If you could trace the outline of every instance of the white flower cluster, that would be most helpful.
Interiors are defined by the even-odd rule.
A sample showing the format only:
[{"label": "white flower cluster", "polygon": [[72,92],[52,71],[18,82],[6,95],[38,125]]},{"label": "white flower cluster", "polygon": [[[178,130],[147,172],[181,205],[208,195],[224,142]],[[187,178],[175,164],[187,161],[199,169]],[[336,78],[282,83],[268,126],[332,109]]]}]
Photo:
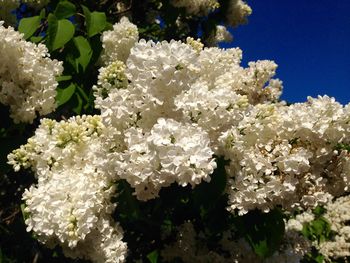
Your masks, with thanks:
[{"label": "white flower cluster", "polygon": [[115,205],[110,202],[111,197],[115,195],[115,185],[116,177],[112,177],[102,169],[107,161],[102,158],[104,150],[102,140],[104,127],[99,116],[82,116],[59,122],[47,119],[43,119],[34,136],[28,140],[28,143],[9,155],[9,163],[14,165],[16,171],[22,166],[26,168],[31,167],[38,179],[38,183],[27,189],[23,195],[26,207],[24,211],[29,215],[26,221],[28,231],[32,230],[40,241],[51,247],[60,244],[68,256],[77,256],[99,262],[123,262],[126,255],[126,244],[121,240],[123,236],[121,229],[115,225],[109,215],[114,211]]},{"label": "white flower cluster", "polygon": [[244,24],[247,22],[247,18],[250,14],[251,16],[252,11],[251,7],[245,2],[242,0],[229,0],[227,13],[226,14],[227,23],[231,26],[235,27],[239,25]]},{"label": "white flower cluster", "polygon": [[132,128],[128,129],[125,134],[128,150],[124,152],[124,157],[120,164],[122,170],[120,177],[127,180],[131,186],[135,189],[138,200],[146,200],[151,199],[157,196],[160,188],[168,186],[175,182],[183,186],[190,184],[194,187],[203,180],[210,181],[210,175],[217,166],[212,157],[213,153],[209,146],[209,139],[206,133],[199,128],[188,124],[182,124],[170,119],[166,119],[160,118],[149,133],[143,133],[142,129]]},{"label": "white flower cluster", "polygon": [[287,210],[300,206],[306,208],[327,203],[332,197],[341,195],[348,191],[350,180],[349,160],[347,151],[341,151],[333,150],[341,143],[348,143],[349,133],[349,106],[344,107],[329,97],[325,96],[315,99],[309,98],[307,103],[300,103],[289,106],[277,103],[273,104],[259,104],[251,108],[239,124],[226,132],[220,137],[222,153],[230,162],[227,171],[230,178],[229,183],[229,210],[238,209],[241,215],[252,209],[257,208],[267,212],[278,204]]},{"label": "white flower cluster", "polygon": [[103,32],[101,39],[104,50],[101,56],[101,60],[105,65],[116,60],[120,60],[125,62],[129,55],[130,50],[133,45],[138,41],[138,31],[137,26],[130,22],[127,17],[122,17],[119,23],[117,23],[113,26],[113,30]]},{"label": "white flower cluster", "polygon": [[221,42],[232,42],[233,38],[232,34],[228,31],[226,27],[222,25],[217,25],[215,31],[212,35],[211,34],[207,40],[206,39],[208,47],[209,46],[216,46]]},{"label": "white flower cluster", "polygon": [[[207,46],[217,46],[219,42],[230,42],[234,39],[228,29],[230,27],[236,27],[247,22],[247,17],[252,14],[252,10],[248,4],[242,0],[232,0],[226,1],[224,7],[221,7],[219,1],[215,0],[172,0],[171,3],[174,7],[180,8],[184,8],[188,16],[206,16],[220,8],[220,12],[224,13],[224,25],[217,25],[216,27],[206,41]],[[177,25],[181,28],[186,28],[186,24],[181,21],[181,15],[177,20]]]},{"label": "white flower cluster", "polygon": [[212,11],[220,7],[219,1],[215,0],[172,0],[171,2],[173,6],[177,7],[181,7],[185,8],[187,13],[191,15],[195,15],[199,16],[206,15]]},{"label": "white flower cluster", "polygon": [[197,262],[203,263],[208,262],[213,262],[224,263],[228,262],[243,263],[299,263],[305,254],[309,252],[311,247],[311,244],[297,232],[286,227],[286,231],[283,238],[280,248],[271,256],[263,260],[256,255],[249,244],[242,238],[238,238],[230,231],[224,231],[222,239],[218,242],[219,246],[214,250],[210,249],[206,243],[207,241],[203,232],[197,232],[192,223],[189,221],[177,228],[178,232],[176,242],[166,246],[161,252],[161,256],[167,263],[177,258],[186,263]]},{"label": "white flower cluster", "polygon": [[[220,3],[216,0],[172,0],[171,2],[173,6],[180,8],[185,8],[187,14],[190,15],[201,16],[205,16],[219,8],[220,8]],[[252,10],[248,4],[242,0],[229,0],[227,4],[227,10],[223,10],[226,15],[226,19],[227,25],[235,27],[239,25],[247,22],[247,18],[252,12]]]},{"label": "white flower cluster", "polygon": [[[203,50],[199,42],[189,38],[188,44],[177,41],[156,43],[141,40],[134,45],[125,64],[121,61],[116,60],[101,68],[97,84],[94,88],[96,97],[95,104],[101,111],[102,120],[110,130],[115,129],[114,133],[124,137],[114,153],[108,154],[121,169],[118,173],[119,177],[127,180],[134,189],[138,199],[145,200],[156,197],[161,188],[175,182],[184,186],[188,184],[194,185],[199,184],[202,180],[209,181],[209,176],[216,167],[212,157],[217,152],[219,135],[237,124],[244,118],[250,104],[261,103],[271,100],[277,100],[281,89],[280,82],[275,79],[276,85],[265,86],[275,73],[276,65],[268,61],[253,62],[248,69],[240,68],[241,50],[235,49],[222,50],[217,48],[207,48]],[[230,77],[230,82],[224,81]]]},{"label": "white flower cluster", "polygon": [[326,206],[327,211],[324,217],[328,220],[331,225],[331,229],[334,233],[331,239],[324,242],[319,245],[319,249],[320,253],[324,255],[327,260],[332,260],[348,257],[350,257],[350,224],[349,226],[350,218],[350,196],[345,196],[337,199],[333,202],[328,203]]},{"label": "white flower cluster", "polygon": [[0,56],[2,60],[0,67],[0,103],[10,106],[10,116],[17,122],[31,122],[36,118],[36,114],[45,115],[50,113],[55,110],[56,106],[55,100],[57,83],[55,77],[60,75],[63,70],[62,63],[55,60],[50,60],[47,48],[42,44],[38,45],[25,41],[20,33],[16,32],[12,27],[5,28],[0,21]]}]

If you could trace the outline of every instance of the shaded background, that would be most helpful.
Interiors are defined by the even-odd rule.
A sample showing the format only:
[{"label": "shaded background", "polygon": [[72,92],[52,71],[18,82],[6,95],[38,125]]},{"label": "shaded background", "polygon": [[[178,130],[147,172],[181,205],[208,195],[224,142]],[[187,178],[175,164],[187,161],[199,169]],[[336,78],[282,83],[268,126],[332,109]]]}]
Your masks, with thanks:
[{"label": "shaded background", "polygon": [[233,29],[234,41],[229,45],[221,45],[225,47],[240,47],[243,51],[243,65],[250,61],[261,59],[267,59],[274,60],[279,66],[277,70],[277,77],[283,81],[284,87],[282,99],[292,102],[304,102],[307,96],[328,95],[334,97],[341,103],[345,104],[350,103],[350,0],[336,0],[332,1],[326,0],[247,0],[248,4],[252,7],[253,13],[249,18],[249,24]]}]

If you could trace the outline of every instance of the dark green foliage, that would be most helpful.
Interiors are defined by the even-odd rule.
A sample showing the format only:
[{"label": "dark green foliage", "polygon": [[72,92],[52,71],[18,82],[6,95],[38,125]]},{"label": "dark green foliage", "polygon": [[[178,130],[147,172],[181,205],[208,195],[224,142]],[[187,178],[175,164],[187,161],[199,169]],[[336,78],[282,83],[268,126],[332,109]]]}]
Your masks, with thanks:
[{"label": "dark green foliage", "polygon": [[245,238],[252,247],[256,254],[263,258],[271,256],[279,247],[282,241],[284,234],[284,227],[283,214],[278,208],[267,213],[264,213],[260,211],[256,210],[252,211],[244,216],[236,218],[236,225],[241,236]]},{"label": "dark green foliage", "polygon": [[319,243],[321,243],[328,239],[329,239],[331,232],[330,225],[328,221],[323,217],[318,217],[318,218],[309,223],[304,226],[302,231],[303,235],[309,239],[309,240],[316,241]]}]

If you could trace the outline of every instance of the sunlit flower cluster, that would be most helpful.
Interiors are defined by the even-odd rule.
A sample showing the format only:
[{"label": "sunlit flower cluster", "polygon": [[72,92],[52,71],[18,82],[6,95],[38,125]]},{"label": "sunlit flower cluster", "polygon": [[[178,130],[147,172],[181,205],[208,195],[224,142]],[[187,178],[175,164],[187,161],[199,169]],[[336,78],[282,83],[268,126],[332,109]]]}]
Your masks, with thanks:
[{"label": "sunlit flower cluster", "polygon": [[144,133],[142,129],[132,128],[128,129],[125,134],[128,149],[124,154],[123,159],[120,164],[122,170],[120,177],[127,180],[132,187],[134,187],[138,199],[143,200],[151,199],[158,195],[160,188],[168,186],[175,182],[183,186],[190,184],[194,187],[202,181],[211,181],[209,176],[217,166],[212,157],[213,153],[209,146],[209,139],[207,135],[203,130],[196,126],[188,124],[182,124],[170,119],[165,119],[159,118],[157,122],[149,133]]},{"label": "sunlit flower cluster", "polygon": [[293,209],[300,206],[306,208],[326,203],[334,196],[342,195],[348,190],[350,177],[347,151],[335,150],[341,142],[348,143],[349,131],[348,126],[344,120],[349,120],[348,107],[344,107],[325,95],[316,99],[310,98],[307,103],[299,103],[288,106],[281,104],[259,104],[252,108],[238,125],[224,133],[220,139],[224,156],[231,161],[226,170],[230,178],[229,185],[229,209],[233,212],[236,208],[243,214],[254,208],[258,208],[266,212],[277,205],[281,205],[284,209]]},{"label": "sunlit flower cluster", "polygon": [[48,114],[55,110],[56,106],[55,98],[56,94],[56,88],[58,84],[55,78],[61,74],[63,70],[62,63],[55,60],[50,60],[47,48],[42,44],[38,45],[25,41],[20,33],[16,32],[12,27],[5,28],[0,21],[0,55],[1,59],[0,72],[0,103],[10,106],[10,116],[17,122],[31,122],[36,118],[37,114],[42,115]]},{"label": "sunlit flower cluster", "polygon": [[251,8],[245,1],[241,0],[229,0],[228,6],[228,10],[226,14],[227,23],[231,26],[235,27],[239,25],[244,24],[247,22],[247,17],[252,14],[252,10]]},{"label": "sunlit flower cluster", "polygon": [[138,41],[138,31],[137,26],[130,22],[127,17],[122,17],[119,23],[117,23],[113,26],[113,30],[103,32],[101,39],[104,50],[103,54],[101,55],[101,59],[104,64],[107,64],[116,60],[120,60],[125,62],[129,55],[130,50],[133,45]]},{"label": "sunlit flower cluster", "polygon": [[126,254],[126,244],[121,240],[123,236],[121,229],[110,219],[110,214],[114,211],[115,205],[109,201],[115,194],[115,185],[116,177],[110,177],[102,168],[106,166],[102,154],[104,150],[100,141],[103,136],[104,127],[99,116],[82,116],[59,122],[47,119],[42,119],[41,124],[33,137],[29,139],[28,143],[9,155],[9,163],[14,165],[16,171],[23,167],[31,167],[39,181],[24,192],[23,197],[26,206],[24,210],[27,215],[27,231],[33,231],[39,240],[50,247],[60,244],[69,256],[77,256],[99,262],[122,262]]},{"label": "sunlit flower cluster", "polygon": [[232,42],[233,38],[232,34],[228,31],[226,27],[222,25],[217,25],[215,30],[209,37],[206,41],[208,46],[216,46],[221,42]]}]

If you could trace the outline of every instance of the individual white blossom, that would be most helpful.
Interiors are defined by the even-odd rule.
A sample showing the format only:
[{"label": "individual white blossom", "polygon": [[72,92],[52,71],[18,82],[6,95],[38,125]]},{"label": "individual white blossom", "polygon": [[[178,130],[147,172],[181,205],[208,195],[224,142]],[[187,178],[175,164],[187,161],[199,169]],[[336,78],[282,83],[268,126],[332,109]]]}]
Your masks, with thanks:
[{"label": "individual white blossom", "polygon": [[0,21],[0,56],[2,60],[0,67],[0,102],[10,107],[10,115],[16,123],[21,122],[27,122],[31,123],[36,117],[37,113],[40,115],[45,115],[50,113],[55,110],[56,106],[55,100],[57,83],[55,77],[60,75],[63,70],[62,63],[55,60],[50,60],[47,48],[42,44],[37,45],[24,40],[21,34],[17,32],[11,27],[5,28]]},{"label": "individual white blossom", "polygon": [[137,26],[130,22],[127,17],[122,17],[118,23],[114,24],[113,30],[106,31],[102,33],[101,38],[103,48],[103,52],[101,56],[101,59],[104,65],[106,65],[111,62],[118,60],[125,62],[129,56],[130,50],[138,40],[139,36]]}]

